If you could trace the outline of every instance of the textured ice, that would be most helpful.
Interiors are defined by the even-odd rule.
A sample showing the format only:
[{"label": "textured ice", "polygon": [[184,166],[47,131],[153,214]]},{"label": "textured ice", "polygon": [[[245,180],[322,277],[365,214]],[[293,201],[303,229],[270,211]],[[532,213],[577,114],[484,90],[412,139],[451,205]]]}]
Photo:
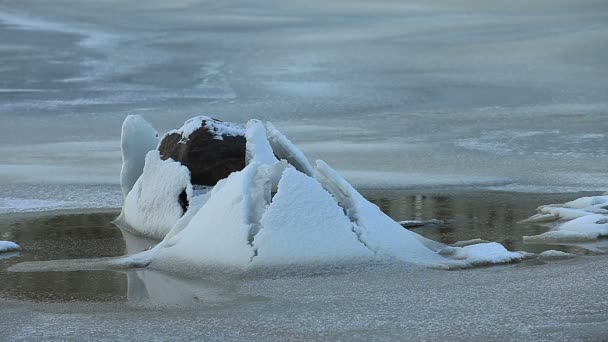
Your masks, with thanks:
[{"label": "textured ice", "polygon": [[8,252],[17,251],[21,249],[19,245],[13,242],[9,241],[4,241],[0,240],[0,253],[4,252]]},{"label": "textured ice", "polygon": [[144,119],[139,115],[128,115],[123,122],[121,138],[122,164],[120,179],[122,190],[125,197],[133,187],[143,171],[147,152],[156,148],[158,141],[158,132]]},{"label": "textured ice", "polygon": [[181,193],[185,191],[188,199],[192,198],[193,190],[190,180],[190,172],[186,167],[171,159],[161,160],[158,150],[148,151],[145,160],[145,165],[142,174],[126,197],[122,212],[116,222],[120,225],[124,225],[141,234],[161,239],[167,234],[184,213],[178,199]]},{"label": "textured ice", "polygon": [[190,135],[204,125],[214,136],[214,139],[223,140],[223,136],[245,136],[245,129],[238,125],[232,123],[220,121],[207,116],[198,116],[187,120],[181,128],[167,132],[166,135],[173,134],[178,134],[182,136],[180,142],[184,143],[188,141]]}]

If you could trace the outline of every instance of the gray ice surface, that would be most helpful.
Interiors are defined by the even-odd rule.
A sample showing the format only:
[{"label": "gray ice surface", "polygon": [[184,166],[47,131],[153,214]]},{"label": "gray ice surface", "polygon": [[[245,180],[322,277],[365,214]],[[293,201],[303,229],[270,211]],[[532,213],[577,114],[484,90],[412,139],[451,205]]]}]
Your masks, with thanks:
[{"label": "gray ice surface", "polygon": [[2,338],[13,341],[43,340],[47,341],[80,340],[109,341],[117,340],[146,341],[154,340],[207,341],[278,341],[397,341],[444,340],[456,341],[489,340],[569,341],[602,340],[608,336],[608,299],[602,289],[608,280],[607,257],[584,257],[538,265],[525,263],[517,265],[456,271],[444,271],[410,268],[399,265],[384,265],[303,272],[293,271],[289,277],[266,274],[240,279],[211,279],[200,281],[178,279],[165,275],[139,271],[129,274],[129,302],[30,303],[21,301],[3,300],[0,309]]},{"label": "gray ice surface", "polygon": [[[12,199],[29,200],[39,199],[28,184],[91,184],[109,186],[99,193],[107,195],[117,183],[120,165],[119,136],[122,119],[129,113],[142,114],[161,131],[176,127],[190,116],[205,114],[242,123],[253,117],[272,121],[313,158],[322,158],[341,171],[358,186],[370,188],[478,185],[504,187],[516,191],[573,191],[606,189],[608,106],[608,2],[601,0],[488,1],[484,0],[432,1],[340,1],[270,2],[230,1],[221,3],[197,1],[20,1],[0,1],[0,191],[8,184],[23,184]],[[16,204],[0,204],[4,211],[15,211]]]}]

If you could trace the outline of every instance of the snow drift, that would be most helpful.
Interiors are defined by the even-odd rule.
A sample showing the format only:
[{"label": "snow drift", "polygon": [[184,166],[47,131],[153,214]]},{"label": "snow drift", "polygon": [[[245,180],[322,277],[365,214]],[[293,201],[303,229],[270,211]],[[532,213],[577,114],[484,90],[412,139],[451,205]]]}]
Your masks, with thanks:
[{"label": "snow drift", "polygon": [[602,237],[608,237],[608,196],[592,196],[588,197],[584,197],[562,204],[554,204],[542,206],[536,209],[538,213],[520,223],[532,223],[545,225],[550,227],[550,231],[534,236],[524,236],[524,241],[536,243],[556,243],[592,241]]},{"label": "snow drift", "polygon": [[[209,192],[197,196],[193,193],[186,168],[171,160],[161,161],[157,151],[148,152],[142,174],[127,197],[120,219],[146,235],[165,238],[152,249],[115,262],[124,265],[148,266],[158,269],[191,269],[198,267],[216,267],[242,269],[271,266],[308,265],[328,263],[391,260],[444,269],[468,267],[483,264],[512,262],[524,258],[524,253],[510,252],[498,243],[482,243],[465,247],[449,247],[406,230],[366,199],[325,162],[319,161],[313,166],[299,149],[271,124],[255,120],[249,120],[246,132],[246,167],[222,180]],[[176,200],[183,190],[187,195],[189,205],[185,213]]]}]

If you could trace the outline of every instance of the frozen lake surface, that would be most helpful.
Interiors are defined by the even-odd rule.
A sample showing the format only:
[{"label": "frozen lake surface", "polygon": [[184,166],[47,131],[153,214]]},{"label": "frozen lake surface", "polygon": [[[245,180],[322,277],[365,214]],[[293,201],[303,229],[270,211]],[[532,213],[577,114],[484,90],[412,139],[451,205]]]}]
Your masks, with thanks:
[{"label": "frozen lake surface", "polygon": [[584,245],[526,245],[521,242],[521,235],[537,233],[544,228],[514,224],[528,214],[522,207],[569,199],[582,194],[555,194],[527,195],[523,204],[519,194],[478,192],[412,192],[390,191],[365,194],[396,219],[441,218],[445,223],[417,228],[416,232],[445,243],[479,237],[504,243],[509,249],[537,252],[554,249],[576,254],[576,258],[564,260],[533,259],[517,264],[452,271],[439,271],[398,264],[344,265],[311,269],[295,268],[285,271],[258,271],[245,274],[200,274],[194,279],[185,279],[154,271],[136,270],[123,272],[86,270],[71,272],[8,272],[7,267],[25,261],[111,257],[125,254],[127,240],[131,249],[141,249],[155,242],[123,234],[109,223],[118,213],[114,211],[94,213],[5,215],[0,222],[0,238],[19,241],[24,250],[0,259],[0,330],[5,338],[16,341],[81,339],[94,340],[126,339],[135,341],[160,340],[280,340],[293,341],[316,340],[382,341],[403,340],[539,340],[601,340],[607,336],[608,302],[601,289],[608,280],[607,256],[597,254],[608,251],[606,241]]},{"label": "frozen lake surface", "polygon": [[[608,337],[606,283],[606,240],[578,245],[524,245],[521,236],[543,233],[543,227],[515,224],[540,204],[560,203],[607,189],[608,149],[608,2],[602,0],[489,1],[485,0],[344,1],[266,2],[143,1],[0,1],[0,240],[17,241],[24,250],[0,255],[0,331],[2,338],[18,341],[45,340],[151,340],[364,340],[600,340]],[[179,127],[188,117],[203,114],[243,124],[250,118],[271,120],[311,157],[324,159],[348,178],[371,199],[396,220],[440,219],[446,223],[415,228],[416,233],[447,243],[479,237],[501,243],[510,249],[539,253],[552,248],[578,255],[573,259],[554,261],[535,259],[512,265],[447,272],[384,264],[344,266],[242,275],[203,275],[194,280],[148,271],[9,272],[6,268],[23,261],[110,257],[125,254],[125,238],[110,222],[118,213],[113,210],[84,214],[84,209],[119,208],[123,200],[119,184],[121,123],[127,114],[143,114],[160,132]],[[36,213],[52,210],[78,209],[78,215]],[[153,242],[139,241],[139,249]]]},{"label": "frozen lake surface", "polygon": [[[254,4],[240,1],[219,4],[193,1],[149,1],[139,4],[110,1],[86,2],[67,0],[44,2],[26,0],[0,2],[0,213],[78,207],[68,203],[49,203],[45,195],[56,200],[67,196],[62,187],[39,188],[47,184],[96,185],[89,189],[103,197],[102,207],[121,206],[116,190],[120,165],[119,142],[120,124],[127,113],[142,114],[161,131],[177,127],[187,118],[201,113],[241,123],[253,117],[272,121],[310,156],[324,158],[360,187],[385,188],[428,186],[493,186],[515,191],[573,191],[606,189],[608,90],[608,46],[608,2],[601,0],[482,1],[468,0],[447,3],[443,1],[377,2],[356,1]],[[86,196],[70,200],[88,203]]]}]

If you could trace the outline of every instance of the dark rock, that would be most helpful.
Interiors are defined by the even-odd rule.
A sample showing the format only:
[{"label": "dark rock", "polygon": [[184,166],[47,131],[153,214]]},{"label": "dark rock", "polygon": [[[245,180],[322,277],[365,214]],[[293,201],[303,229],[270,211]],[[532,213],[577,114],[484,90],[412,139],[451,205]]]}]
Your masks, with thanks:
[{"label": "dark rock", "polygon": [[185,188],[180,194],[178,198],[178,202],[182,209],[183,209],[183,213],[186,213],[189,207],[189,202],[187,194]]},{"label": "dark rock", "polygon": [[246,142],[244,128],[237,125],[206,117],[197,117],[187,121],[185,125],[178,130],[170,132],[164,136],[159,146],[159,151],[162,159],[165,160],[170,158],[179,162],[191,171],[191,181],[193,185],[202,185],[213,186],[220,180],[226,178],[230,173],[242,170],[245,166]]}]

